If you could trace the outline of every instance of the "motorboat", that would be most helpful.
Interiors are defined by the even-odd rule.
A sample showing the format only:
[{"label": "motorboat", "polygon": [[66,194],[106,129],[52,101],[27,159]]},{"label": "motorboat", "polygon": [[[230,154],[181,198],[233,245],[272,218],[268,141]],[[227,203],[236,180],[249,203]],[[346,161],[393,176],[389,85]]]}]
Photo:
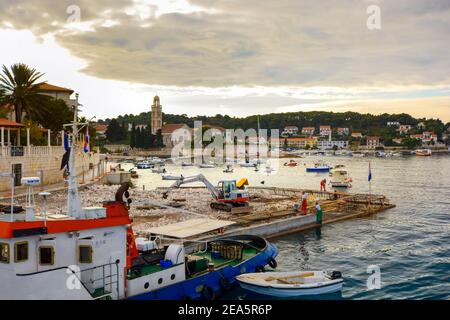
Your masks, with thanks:
[{"label": "motorboat", "polygon": [[158,157],[150,157],[152,158],[147,159],[148,162],[154,165],[165,165],[165,160]]},{"label": "motorboat", "polygon": [[249,168],[253,168],[257,166],[259,164],[252,162],[241,162],[240,161],[239,166]]},{"label": "motorboat", "polygon": [[236,277],[239,284],[243,289],[267,296],[279,297],[283,298],[310,295],[315,295],[332,293],[341,291],[343,286],[343,279],[340,271],[302,271],[300,272],[279,272],[253,273],[243,274]]},{"label": "motorboat", "polygon": [[183,175],[179,176],[177,176],[166,174],[168,175],[162,175],[162,180],[182,180],[184,178]]},{"label": "motorboat", "polygon": [[202,164],[201,165],[200,163],[199,168],[215,168],[216,166],[216,164],[212,163],[204,163]]},{"label": "motorboat", "polygon": [[330,171],[333,167],[327,164],[321,163],[322,162],[318,162],[314,164],[314,167],[308,167],[306,168],[306,172],[330,172]]},{"label": "motorboat", "polygon": [[429,149],[419,149],[415,151],[416,156],[430,156],[432,155],[432,151]]},{"label": "motorboat", "polygon": [[161,167],[155,169],[154,170],[153,168],[152,173],[165,173],[167,172],[165,168]]},{"label": "motorboat", "polygon": [[381,158],[385,158],[387,157],[387,153],[383,151],[376,151],[375,153],[375,157]]},{"label": "motorboat", "polygon": [[234,171],[233,167],[229,165],[222,171],[225,173],[233,173]]},{"label": "motorboat", "polygon": [[298,165],[298,164],[295,160],[291,160],[288,162],[284,163],[284,166],[291,167],[297,167]]},{"label": "motorboat", "polygon": [[139,169],[150,169],[154,168],[154,164],[153,164],[148,161],[144,161],[136,163],[136,168]]},{"label": "motorboat", "polygon": [[353,151],[352,156],[356,158],[361,158],[367,156],[363,153],[359,152],[354,152]]},{"label": "motorboat", "polygon": [[265,173],[269,174],[277,170],[273,169],[275,168],[269,167],[265,167],[264,170]]},{"label": "motorboat", "polygon": [[349,188],[353,185],[351,185],[352,179],[349,177],[348,172],[345,168],[341,167],[339,168],[334,168],[331,172],[330,174],[331,178],[329,184],[334,188]]}]

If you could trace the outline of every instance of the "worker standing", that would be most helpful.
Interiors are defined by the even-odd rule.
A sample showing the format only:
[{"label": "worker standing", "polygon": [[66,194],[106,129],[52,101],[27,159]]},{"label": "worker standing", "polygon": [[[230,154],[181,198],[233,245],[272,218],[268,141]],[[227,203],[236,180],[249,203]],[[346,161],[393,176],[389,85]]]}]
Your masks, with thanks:
[{"label": "worker standing", "polygon": [[302,200],[301,209],[302,215],[306,215],[307,213],[308,205],[307,198],[308,200],[308,195],[307,193],[303,191],[302,194]]},{"label": "worker standing", "polygon": [[316,223],[322,225],[322,220],[323,212],[319,202],[318,200],[316,203],[315,209],[316,211]]},{"label": "worker standing", "polygon": [[326,191],[326,181],[327,183],[326,179],[323,179],[320,183],[320,191]]}]

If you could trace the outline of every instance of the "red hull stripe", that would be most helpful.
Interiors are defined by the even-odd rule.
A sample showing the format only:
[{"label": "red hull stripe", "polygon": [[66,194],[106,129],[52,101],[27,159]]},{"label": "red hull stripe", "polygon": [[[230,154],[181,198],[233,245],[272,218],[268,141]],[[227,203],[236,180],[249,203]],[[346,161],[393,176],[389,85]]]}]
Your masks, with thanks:
[{"label": "red hull stripe", "polygon": [[[118,226],[123,226],[131,224],[131,219],[127,216],[120,216],[118,217],[109,217],[102,219],[69,220],[47,221],[47,226],[48,234],[62,233],[66,232],[96,229]],[[23,230],[37,228],[44,228],[44,221],[18,222],[8,222],[0,221],[0,238],[13,238],[13,230]]]}]

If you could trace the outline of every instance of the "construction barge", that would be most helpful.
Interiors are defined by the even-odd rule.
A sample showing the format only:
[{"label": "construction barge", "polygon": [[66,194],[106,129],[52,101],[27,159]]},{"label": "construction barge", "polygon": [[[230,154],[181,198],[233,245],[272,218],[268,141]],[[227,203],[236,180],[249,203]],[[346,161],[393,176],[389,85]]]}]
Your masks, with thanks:
[{"label": "construction barge", "polygon": [[[247,187],[248,191],[251,195],[251,208],[259,206],[259,210],[253,210],[249,212],[223,215],[219,219],[232,222],[224,228],[193,238],[184,240],[205,240],[216,237],[218,233],[225,236],[254,235],[270,239],[289,234],[303,231],[320,227],[316,222],[315,203],[319,201],[323,211],[322,225],[358,218],[366,217],[383,212],[396,206],[383,195],[356,194],[289,188],[267,187]],[[301,202],[301,196],[303,192],[308,193],[308,210],[305,216],[293,206]],[[207,223],[208,219],[203,221],[199,218],[198,225],[194,221],[190,228],[201,228],[202,223]],[[153,234],[158,229],[153,228],[145,229],[139,231],[146,235]],[[185,211],[185,209],[165,206],[168,209]],[[187,188],[182,187],[181,189],[206,189],[202,187]],[[277,203],[277,210],[272,209],[273,203]],[[174,199],[182,203],[186,199]],[[187,227],[181,223],[180,228]]]}]

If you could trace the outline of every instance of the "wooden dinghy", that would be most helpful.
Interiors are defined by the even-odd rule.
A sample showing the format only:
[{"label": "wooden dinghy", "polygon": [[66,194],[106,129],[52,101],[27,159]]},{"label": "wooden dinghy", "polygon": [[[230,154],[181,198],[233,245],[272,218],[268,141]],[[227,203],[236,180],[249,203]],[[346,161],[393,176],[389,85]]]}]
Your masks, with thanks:
[{"label": "wooden dinghy", "polygon": [[340,271],[305,271],[301,272],[279,272],[243,274],[236,277],[240,285],[244,289],[264,295],[278,297],[291,297],[307,295],[316,295],[337,292],[342,290],[343,280]]}]

